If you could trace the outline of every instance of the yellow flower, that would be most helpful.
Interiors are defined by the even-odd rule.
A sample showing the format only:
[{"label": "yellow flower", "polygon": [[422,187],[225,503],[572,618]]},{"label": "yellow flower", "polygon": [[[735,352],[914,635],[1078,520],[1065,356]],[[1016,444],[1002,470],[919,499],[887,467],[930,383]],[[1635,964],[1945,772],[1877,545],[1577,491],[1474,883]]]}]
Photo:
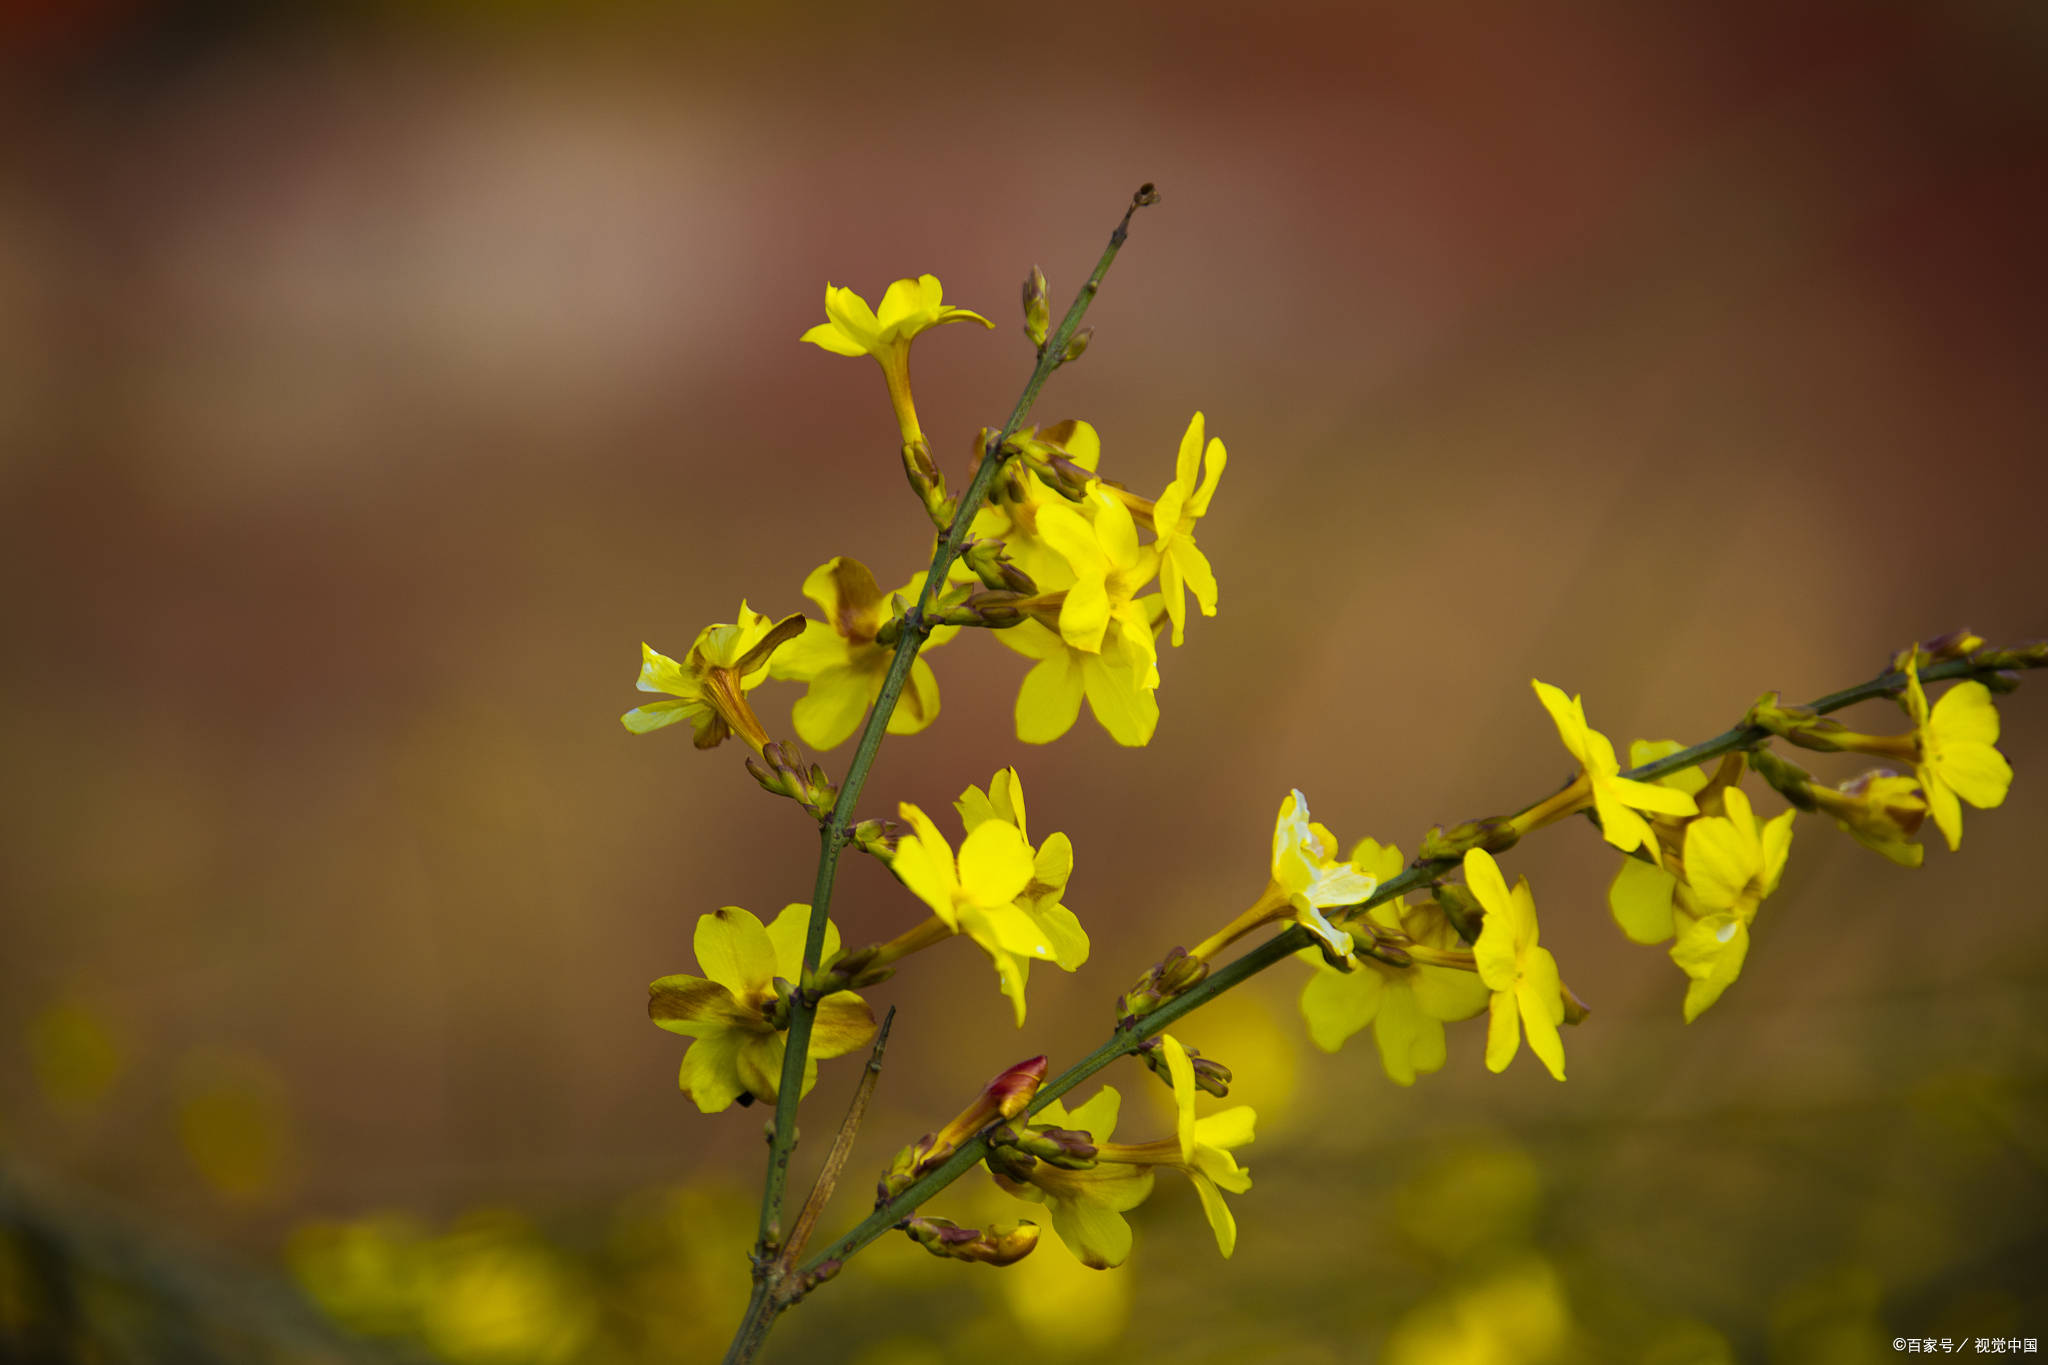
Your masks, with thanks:
[{"label": "yellow flower", "polygon": [[1581,697],[1568,697],[1557,687],[1532,679],[1532,687],[1555,723],[1563,743],[1581,765],[1580,791],[1567,809],[1595,808],[1606,840],[1625,852],[1641,847],[1661,863],[1661,853],[1651,827],[1639,812],[1676,816],[1692,815],[1698,809],[1692,797],[1680,789],[1622,778],[1611,741],[1587,725]]},{"label": "yellow flower", "polygon": [[[1142,1203],[1152,1192],[1155,1178],[1149,1166],[1102,1162],[1085,1170],[1068,1170],[1040,1161],[1033,1167],[1027,1182],[998,1174],[995,1181],[1011,1195],[1047,1206],[1053,1227],[1069,1250],[1085,1265],[1099,1270],[1121,1265],[1131,1251],[1132,1233],[1122,1214]],[[1069,1112],[1056,1100],[1035,1113],[1033,1123],[1086,1132],[1099,1153],[1115,1130],[1120,1103],[1117,1091],[1104,1085],[1089,1101]]]},{"label": "yellow flower", "polygon": [[[1390,1078],[1404,1086],[1443,1067],[1447,1055],[1443,1021],[1468,1019],[1487,1008],[1488,988],[1473,972],[1422,963],[1399,968],[1362,956],[1355,971],[1347,972],[1328,966],[1318,950],[1306,949],[1296,955],[1316,969],[1300,995],[1300,1006],[1313,1040],[1325,1051],[1336,1052],[1350,1036],[1372,1023],[1383,1067]],[[1455,951],[1464,946],[1439,906],[1429,903],[1410,907],[1405,896],[1376,905],[1366,916],[1374,923],[1427,947]],[[1399,875],[1405,865],[1399,848],[1364,838],[1351,852],[1351,864],[1377,882]]]},{"label": "yellow flower", "polygon": [[[1675,933],[1672,902],[1679,882],[1663,861],[1682,851],[1686,818],[1658,815],[1649,821],[1660,853],[1658,864],[1632,856],[1624,857],[1609,890],[1608,902],[1613,918],[1631,940],[1644,945],[1660,944]],[[1704,795],[1711,781],[1704,768],[1696,765],[1657,778],[1655,783],[1682,791],[1699,802],[1710,801],[1718,809],[1721,792]],[[1677,752],[1684,746],[1675,741],[1636,741],[1630,744],[1631,767],[1639,767]]]},{"label": "yellow flower", "polygon": [[1025,1018],[1026,963],[1031,959],[1057,960],[1058,952],[1037,919],[1016,903],[1032,884],[1036,869],[1030,846],[1016,826],[1000,820],[987,820],[968,833],[957,856],[927,814],[911,803],[900,803],[899,814],[914,830],[898,842],[891,865],[897,878],[932,909],[937,918],[953,933],[965,933],[988,953],[996,969],[1003,993],[1012,1000],[1019,1027]]},{"label": "yellow flower", "polygon": [[[1072,972],[1085,963],[1090,949],[1089,938],[1072,911],[1060,903],[1073,869],[1073,847],[1067,835],[1056,831],[1034,852],[1032,877],[1014,904],[1034,921],[1053,950],[1053,960],[1063,970]],[[954,804],[970,837],[982,824],[994,821],[1012,825],[1030,846],[1021,781],[1014,767],[1007,767],[995,774],[986,793],[978,786],[970,786]],[[1028,975],[1029,959],[1017,959],[1020,978]]]},{"label": "yellow flower", "polygon": [[[817,749],[831,749],[851,735],[879,694],[895,648],[875,644],[876,633],[895,616],[890,594],[883,593],[865,564],[842,555],[812,571],[802,590],[824,613],[824,621],[806,620],[801,636],[776,654],[770,662],[769,677],[809,683],[806,695],[793,707],[793,723],[801,741]],[[939,711],[939,693],[935,677],[922,652],[914,662],[887,729],[890,734],[915,734],[930,724]],[[924,588],[925,571],[920,571],[896,594],[913,603]],[[923,649],[928,651],[957,635],[959,627],[943,626],[933,630]]]},{"label": "yellow flower", "polygon": [[[778,1001],[775,980],[799,981],[810,906],[792,903],[767,927],[743,908],[726,907],[700,918],[695,933],[696,957],[707,978],[680,974],[661,977],[650,985],[649,1014],[658,1027],[696,1040],[684,1054],[679,1085],[706,1114],[721,1111],[743,1096],[776,1099],[786,1038],[770,1021]],[[876,1026],[871,1012],[858,995],[842,992],[827,997],[818,1005],[802,1089],[807,1094],[816,1080],[818,1059],[841,1056],[871,1042]],[[828,920],[821,961],[828,960],[839,948],[839,932]]]},{"label": "yellow flower", "polygon": [[1558,1029],[1565,1016],[1559,975],[1553,954],[1538,945],[1538,928],[1532,895],[1526,878],[1519,878],[1511,894],[1494,858],[1482,849],[1468,850],[1464,860],[1466,884],[1485,910],[1484,924],[1473,950],[1481,979],[1492,990],[1486,1064],[1495,1073],[1504,1070],[1519,1049],[1521,1033],[1526,1028],[1530,1047],[1557,1080],[1564,1080],[1564,1054]]},{"label": "yellow flower", "polygon": [[826,285],[825,305],[828,321],[808,329],[800,339],[837,354],[850,356],[871,355],[881,364],[905,443],[923,440],[910,395],[908,368],[909,345],[917,335],[937,325],[972,320],[992,329],[994,324],[977,313],[941,304],[942,288],[938,278],[927,273],[914,280],[900,279],[889,285],[878,311],[872,310],[861,296],[846,288]]},{"label": "yellow flower", "polygon": [[637,685],[644,692],[666,692],[676,699],[649,703],[622,715],[622,723],[633,733],[645,733],[687,719],[693,724],[696,748],[713,748],[735,732],[758,754],[769,738],[744,695],[767,677],[767,669],[775,649],[803,631],[805,619],[797,614],[772,623],[742,602],[737,623],[708,626],[700,633],[683,661],[672,659],[643,644],[643,663]]},{"label": "yellow flower", "polygon": [[[1014,712],[1019,740],[1041,745],[1060,738],[1074,725],[1084,694],[1094,717],[1118,744],[1133,747],[1147,745],[1158,724],[1156,656],[1148,644],[1144,656],[1128,650],[1083,651],[1037,620],[1027,619],[1014,627],[995,632],[1000,642],[1012,650],[1036,661],[1021,685]],[[1137,603],[1155,633],[1165,613],[1156,594]]]},{"label": "yellow flower", "polygon": [[1684,1016],[1689,1023],[1713,1003],[1738,975],[1749,947],[1749,928],[1762,901],[1776,889],[1788,857],[1795,811],[1789,809],[1760,827],[1746,795],[1737,787],[1725,792],[1724,816],[1698,818],[1687,826],[1677,936],[1671,951],[1672,960],[1691,978],[1684,1004]]},{"label": "yellow flower", "polygon": [[1305,797],[1297,788],[1284,797],[1274,827],[1269,885],[1253,905],[1189,952],[1188,957],[1206,962],[1231,943],[1260,926],[1290,918],[1315,937],[1325,958],[1349,970],[1354,963],[1351,934],[1334,926],[1322,912],[1328,908],[1358,905],[1371,895],[1378,882],[1351,863],[1336,860],[1336,837],[1327,827],[1310,821]]},{"label": "yellow flower", "polygon": [[1066,560],[1075,577],[1059,607],[1057,622],[1060,635],[1073,648],[1090,654],[1119,653],[1128,660],[1144,659],[1148,667],[1156,663],[1152,624],[1136,597],[1158,573],[1159,559],[1152,547],[1139,546],[1135,521],[1127,507],[1098,484],[1091,487],[1085,516],[1064,501],[1047,505],[1037,515],[1037,533]]},{"label": "yellow flower", "polygon": [[1194,540],[1195,525],[1205,513],[1226,463],[1227,453],[1221,440],[1211,439],[1203,451],[1204,417],[1199,411],[1193,417],[1179,447],[1175,479],[1155,503],[1153,517],[1156,538],[1152,549],[1160,556],[1159,579],[1172,626],[1172,644],[1182,645],[1186,612],[1183,588],[1192,591],[1203,615],[1214,616],[1217,604],[1217,585],[1209,562]]},{"label": "yellow flower", "polygon": [[[1176,1139],[1179,1161],[1175,1164],[1192,1182],[1223,1257],[1229,1258],[1235,1249],[1236,1223],[1220,1192],[1243,1193],[1251,1187],[1250,1173],[1240,1166],[1230,1152],[1254,1140],[1255,1111],[1241,1104],[1197,1120],[1194,1113],[1196,1087],[1192,1065],[1184,1047],[1169,1034],[1160,1038],[1176,1102]],[[1120,1149],[1113,1144],[1105,1150],[1098,1146],[1099,1158],[1106,1161],[1131,1160],[1134,1149]]]},{"label": "yellow flower", "polygon": [[1959,799],[1983,810],[2003,803],[2014,776],[2010,764],[1996,748],[2000,722],[1987,686],[1973,680],[1956,683],[1930,708],[1918,677],[1917,658],[1907,661],[1907,708],[1915,724],[1918,753],[1915,765],[1929,810],[1952,851],[1959,847],[1961,831]]}]

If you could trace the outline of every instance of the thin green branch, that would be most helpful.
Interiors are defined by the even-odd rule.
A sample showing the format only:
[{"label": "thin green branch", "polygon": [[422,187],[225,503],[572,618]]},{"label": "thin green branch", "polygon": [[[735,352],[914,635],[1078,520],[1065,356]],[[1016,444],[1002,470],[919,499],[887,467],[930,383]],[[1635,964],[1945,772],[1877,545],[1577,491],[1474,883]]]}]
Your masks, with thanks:
[{"label": "thin green branch", "polygon": [[[890,667],[864,726],[832,811],[823,823],[802,964],[803,980],[810,980],[818,969],[838,863],[866,780],[912,666],[932,629],[925,618],[1003,461],[1001,449],[1021,425],[1051,373],[1063,363],[1065,350],[1126,238],[1135,211],[1158,200],[1149,182],[1132,198],[1094,270],[1040,354],[1023,391],[1002,430],[989,439],[946,534],[937,546],[917,602],[906,612]],[[780,1219],[796,1132],[795,1118],[818,1001],[801,989],[792,999],[774,1117],[768,1134],[769,1153],[754,1258],[755,1289],[745,1317],[726,1356],[727,1365],[743,1365],[752,1358],[783,1304]]]},{"label": "thin green branch", "polygon": [[[1293,925],[1130,1024],[1113,1032],[1105,1042],[1038,1090],[1026,1114],[1034,1114],[1122,1056],[1133,1054],[1149,1039],[1194,1010],[1316,941],[1306,930]],[[985,1137],[978,1136],[876,1210],[804,1267],[808,1272],[829,1261],[841,1263],[898,1223],[982,1160],[988,1150]],[[1738,725],[1713,738],[1653,762],[1623,772],[1623,777],[1646,781],[1768,740],[1771,734],[1760,727]],[[1360,906],[1331,909],[1332,915],[1362,910],[1430,884],[1458,864],[1455,858],[1421,861],[1380,885]],[[1888,671],[1864,683],[1833,693],[1810,704],[1810,710],[1824,714],[1867,699],[1898,694],[1908,682],[1904,672]],[[1921,669],[1922,683],[1965,677],[1983,678],[1998,671],[1957,658]]]}]

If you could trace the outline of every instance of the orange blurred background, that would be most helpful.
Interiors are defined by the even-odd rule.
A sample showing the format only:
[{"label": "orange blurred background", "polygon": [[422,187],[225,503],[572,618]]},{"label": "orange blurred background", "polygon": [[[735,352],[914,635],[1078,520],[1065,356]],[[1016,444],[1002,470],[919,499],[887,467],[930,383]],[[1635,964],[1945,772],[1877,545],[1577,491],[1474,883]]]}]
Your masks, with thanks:
[{"label": "orange blurred background", "polygon": [[[999,327],[937,331],[916,348],[921,415],[958,485],[976,427],[1001,422],[1030,366],[1012,300],[1034,261],[1063,305],[1141,180],[1160,185],[1094,308],[1094,347],[1050,384],[1037,415],[1094,422],[1111,477],[1160,488],[1194,409],[1233,457],[1203,534],[1223,605],[1166,658],[1154,744],[1122,751],[1086,719],[1057,747],[1027,749],[1007,728],[1022,660],[973,637],[935,654],[946,709],[936,729],[886,746],[863,809],[932,808],[1015,762],[1039,833],[1067,830],[1094,958],[1076,977],[1040,970],[1021,1036],[977,951],[947,943],[870,996],[900,1010],[877,1102],[829,1227],[858,1217],[868,1173],[1021,1056],[1071,1060],[1101,1038],[1118,994],[1167,946],[1196,940],[1258,894],[1273,808],[1295,786],[1347,843],[1509,809],[1552,789],[1569,767],[1527,679],[1562,684],[1613,737],[1702,739],[1769,687],[1801,700],[1871,676],[1898,646],[1968,624],[1998,644],[2048,633],[2041,564],[2048,27],[2038,6],[1990,1],[1914,9],[1795,5],[941,7],[707,6],[49,7],[10,16],[0,186],[0,534],[14,591],[0,709],[7,853],[0,870],[0,1157],[157,1235],[272,1266],[299,1228],[401,1209],[435,1230],[473,1210],[515,1210],[574,1266],[650,1194],[708,1255],[667,1359],[716,1348],[737,1312],[763,1112],[699,1116],[673,1083],[682,1042],[645,1022],[645,982],[688,969],[695,916],[726,903],[767,916],[809,892],[815,836],[744,777],[740,751],[623,732],[642,639],[673,654],[737,606],[797,611],[805,573],[844,552],[897,584],[926,557],[876,373],[798,344],[828,279],[868,294],[924,270]],[[1603,905],[1612,861],[1575,825],[1516,851],[1567,979],[1594,1005],[1559,1088],[1530,1059],[1488,1076],[1478,1024],[1453,1029],[1447,1070],[1400,1090],[1362,1037],[1334,1058],[1308,1047],[1283,969],[1180,1032],[1235,1067],[1262,1121],[1236,1259],[1218,1263],[1186,1189],[1161,1186],[1120,1289],[1048,1279],[1042,1295],[1109,1296],[1097,1331],[1061,1338],[998,1273],[879,1250],[789,1318],[778,1358],[917,1362],[1028,1342],[1046,1358],[1347,1360],[1434,1359],[1876,1360],[1896,1334],[2048,1333],[2038,1265],[2048,1213],[2048,921],[2037,867],[2048,718],[2032,685],[2004,705],[2013,795],[1906,873],[1806,819],[1741,983],[1691,1027],[1671,963],[1620,939]],[[920,912],[865,863],[844,876],[834,916],[853,943],[891,936]],[[804,1123],[814,1161],[858,1068],[828,1068]],[[1163,1089],[1125,1065],[1126,1131],[1168,1122]],[[588,1324],[550,1359],[641,1359]],[[1516,1356],[1456,1324],[1513,1319],[1536,1303]],[[797,689],[756,694],[772,730]]]}]

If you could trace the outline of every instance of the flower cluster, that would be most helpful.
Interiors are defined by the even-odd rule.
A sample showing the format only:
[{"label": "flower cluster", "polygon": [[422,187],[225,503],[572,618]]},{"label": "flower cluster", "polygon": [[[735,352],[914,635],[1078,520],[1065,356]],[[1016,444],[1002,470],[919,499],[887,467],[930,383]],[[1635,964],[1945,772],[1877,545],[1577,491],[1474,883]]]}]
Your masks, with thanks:
[{"label": "flower cluster", "polygon": [[[2004,687],[2002,670],[2048,665],[2048,648],[1994,651],[1967,631],[1905,650],[1878,681],[1803,709],[1761,698],[1735,732],[1697,748],[1635,741],[1624,771],[1613,742],[1590,724],[1583,698],[1533,678],[1532,690],[1576,768],[1562,789],[1518,812],[1431,829],[1411,863],[1394,844],[1362,838],[1346,854],[1297,788],[1282,797],[1252,904],[1192,947],[1174,946],[1118,1002],[1111,1044],[1053,1083],[1043,1056],[1004,1070],[953,1120],[903,1148],[877,1185],[877,1213],[799,1279],[794,1259],[845,1158],[879,1064],[880,1044],[816,1193],[782,1247],[778,1203],[796,1103],[816,1080],[817,1062],[868,1046],[879,1030],[861,991],[885,981],[915,954],[962,937],[985,955],[1020,1027],[1034,962],[1073,972],[1088,960],[1090,937],[1065,900],[1076,853],[1064,832],[1033,842],[1020,775],[1008,766],[956,799],[957,838],[913,800],[895,802],[895,820],[852,820],[881,735],[920,733],[939,717],[940,687],[926,655],[970,628],[989,630],[1029,661],[1014,707],[1017,738],[1044,744],[1070,731],[1084,702],[1121,745],[1147,744],[1159,720],[1159,633],[1182,645],[1191,609],[1215,615],[1217,579],[1196,538],[1227,461],[1199,411],[1185,427],[1165,489],[1149,499],[1104,476],[1101,435],[1084,421],[980,433],[965,497],[954,497],[918,419],[908,365],[912,341],[928,329],[986,317],[945,303],[939,280],[929,275],[892,283],[876,310],[847,288],[826,287],[827,320],[801,338],[832,353],[877,360],[898,425],[906,477],[938,536],[931,564],[886,592],[867,565],[840,555],[813,569],[801,587],[817,614],[770,620],[742,603],[736,623],[706,627],[680,661],[643,646],[640,688],[667,695],[622,717],[636,734],[689,719],[700,749],[740,736],[757,782],[816,816],[823,836],[816,907],[791,904],[770,925],[733,906],[700,917],[695,932],[698,975],[665,975],[649,988],[653,1022],[692,1040],[681,1061],[680,1088],[706,1113],[761,1099],[776,1101],[755,1303],[793,1302],[884,1226],[899,1229],[934,1255],[1001,1267],[1034,1252],[1039,1229],[1023,1220],[980,1229],[920,1213],[924,1199],[978,1161],[1008,1194],[1046,1209],[1056,1235],[1087,1267],[1123,1263],[1134,1238],[1125,1216],[1149,1198],[1161,1167],[1188,1178],[1224,1257],[1234,1250],[1238,1226],[1226,1198],[1252,1186],[1235,1154],[1254,1139],[1255,1114],[1242,1104],[1199,1115],[1197,1091],[1227,1099],[1232,1070],[1162,1030],[1249,972],[1293,955],[1312,972],[1298,998],[1312,1041],[1332,1053],[1370,1025],[1387,1076],[1404,1086],[1447,1065],[1450,1027],[1485,1016],[1484,1065],[1500,1073],[1526,1046],[1555,1080],[1566,1079],[1563,1029],[1588,1017],[1544,943],[1529,879],[1510,881],[1497,859],[1534,831],[1583,815],[1619,865],[1607,896],[1614,920],[1634,942],[1665,945],[1687,982],[1681,1011],[1689,1023],[1721,999],[1743,970],[1760,912],[1782,882],[1799,813],[1819,813],[1896,864],[1918,866],[1925,817],[1957,848],[1962,806],[1997,807],[2012,783],[1987,680]],[[886,865],[917,917],[893,936],[847,951],[826,913],[839,854],[852,848]],[[1175,1130],[1150,1142],[1116,1142],[1120,1095],[1108,1085],[1070,1110],[1057,1097],[1109,1060],[1133,1055],[1171,1088]],[[749,696],[767,679],[804,684],[789,722],[801,743],[826,751],[863,732],[843,788],[762,723]],[[1088,344],[1075,310],[1054,333],[1037,271],[1025,284],[1025,330],[1038,352],[1028,396]],[[1901,734],[1856,734],[1819,712],[1878,694],[1897,698],[1909,725]],[[1772,748],[1779,743],[1894,761],[1828,787]],[[1742,783],[1753,775],[1788,808],[1763,816]],[[1257,930],[1271,936],[1234,965],[1224,955]],[[1961,679],[1930,704],[1925,677]]]}]

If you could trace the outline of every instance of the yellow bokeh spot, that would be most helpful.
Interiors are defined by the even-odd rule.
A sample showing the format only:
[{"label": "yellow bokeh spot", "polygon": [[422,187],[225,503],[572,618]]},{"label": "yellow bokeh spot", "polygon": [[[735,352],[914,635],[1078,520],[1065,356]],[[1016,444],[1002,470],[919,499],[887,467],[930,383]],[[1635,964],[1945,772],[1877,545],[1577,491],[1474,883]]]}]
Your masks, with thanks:
[{"label": "yellow bokeh spot", "polygon": [[1537,1365],[1565,1359],[1572,1320],[1556,1270],[1540,1258],[1531,1255],[1506,1266],[1479,1281],[1426,1301],[1401,1319],[1389,1337],[1383,1359],[1386,1365]]},{"label": "yellow bokeh spot", "polygon": [[102,1014],[78,999],[65,999],[51,1005],[29,1022],[27,1043],[32,1067],[42,1093],[56,1107],[74,1109],[88,1108],[100,1101],[118,1078],[125,1060],[111,1026]]},{"label": "yellow bokeh spot", "polygon": [[545,1365],[573,1357],[595,1327],[595,1305],[579,1277],[514,1215],[485,1212],[467,1216],[457,1228],[435,1244],[420,1321],[421,1336],[437,1354],[460,1365]]},{"label": "yellow bokeh spot", "polygon": [[1135,1276],[1129,1265],[1113,1270],[1091,1270],[1074,1257],[1042,1246],[1036,1252],[1001,1272],[1000,1287],[1007,1306],[1025,1336],[1039,1348],[1063,1354],[1079,1354],[1100,1349],[1119,1339],[1129,1321]]},{"label": "yellow bokeh spot", "polygon": [[290,1178],[295,1154],[285,1082],[268,1063],[247,1054],[196,1053],[187,1058],[183,1071],[177,1119],[181,1142],[202,1179],[220,1195],[234,1201],[264,1201],[277,1195]]},{"label": "yellow bokeh spot", "polygon": [[1461,1260],[1475,1253],[1519,1247],[1529,1240],[1542,1200],[1541,1173],[1535,1161],[1522,1151],[1510,1147],[1473,1145],[1437,1158],[1403,1186],[1397,1196],[1396,1213],[1399,1226],[1416,1243],[1449,1260]]}]

